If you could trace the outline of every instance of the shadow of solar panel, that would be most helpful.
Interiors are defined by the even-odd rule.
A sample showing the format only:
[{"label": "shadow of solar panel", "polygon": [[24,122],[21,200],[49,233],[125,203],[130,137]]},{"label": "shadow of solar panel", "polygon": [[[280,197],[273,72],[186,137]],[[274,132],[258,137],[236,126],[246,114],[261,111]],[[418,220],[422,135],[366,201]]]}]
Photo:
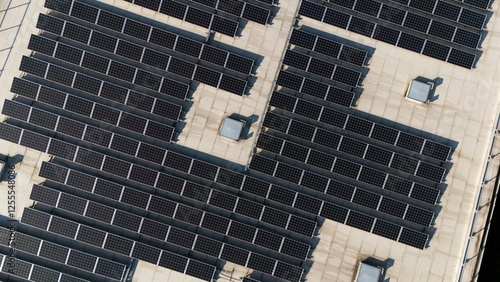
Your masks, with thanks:
[{"label": "shadow of solar panel", "polygon": [[67,178],[66,183],[70,186],[76,187],[80,189],[84,190],[91,193],[94,188],[96,182],[96,178],[93,177],[76,171],[70,171],[70,172]]},{"label": "shadow of solar panel", "polygon": [[285,143],[282,150],[281,155],[301,162],[305,162],[309,151],[309,149],[303,146],[288,142],[285,142]]},{"label": "shadow of solar panel", "polygon": [[20,145],[25,146],[29,148],[37,150],[37,151],[46,152],[48,145],[49,139],[51,138],[44,136],[28,131],[24,130],[19,143]]},{"label": "shadow of solar panel", "polygon": [[318,151],[312,150],[311,149],[309,157],[307,161],[307,164],[315,166],[323,169],[329,171],[332,169],[333,164],[336,158],[332,156]]},{"label": "shadow of solar panel", "polygon": [[51,216],[48,214],[29,208],[24,208],[21,220],[22,223],[45,230],[46,230],[49,224]]},{"label": "shadow of solar panel", "polygon": [[81,19],[88,22],[95,23],[97,19],[99,13],[98,9],[95,8],[84,4],[79,2],[73,2],[73,4],[71,10],[71,16],[75,17],[76,18]]},{"label": "shadow of solar panel", "polygon": [[276,84],[293,90],[298,91],[301,89],[302,83],[304,79],[303,77],[296,75],[286,71],[280,71],[277,79]]},{"label": "shadow of solar panel", "polygon": [[168,235],[167,242],[186,248],[191,249],[193,246],[195,240],[196,234],[185,231],[177,228],[171,227],[169,232]]},{"label": "shadow of solar panel", "polygon": [[50,56],[52,56],[56,47],[56,42],[48,40],[45,38],[32,34],[29,41],[28,45],[28,49]]},{"label": "shadow of solar panel", "polygon": [[94,144],[102,146],[107,148],[109,145],[110,141],[112,137],[112,133],[95,127],[87,126],[83,140],[87,141]]},{"label": "shadow of solar panel", "polygon": [[64,210],[72,212],[77,214],[82,215],[84,214],[87,201],[81,198],[62,193],[61,194],[58,203],[57,207]]},{"label": "shadow of solar panel", "polygon": [[384,188],[386,190],[395,192],[402,195],[409,196],[410,192],[412,188],[412,182],[396,177],[397,176],[388,175]]},{"label": "shadow of solar panel", "polygon": [[151,31],[151,27],[147,25],[133,20],[127,19],[124,26],[123,33],[134,37],[143,40],[147,41],[148,38]]},{"label": "shadow of solar panel", "polygon": [[218,171],[218,167],[213,165],[196,160],[194,160],[191,167],[190,174],[196,176],[212,181],[215,180]]},{"label": "shadow of solar panel", "polygon": [[71,254],[69,255],[67,264],[73,266],[77,267],[90,272],[94,272],[94,268],[96,264],[96,258],[87,254],[79,252],[71,252]]},{"label": "shadow of solar panel", "polygon": [[217,232],[225,235],[229,226],[230,220],[222,217],[211,214],[206,213],[204,217],[202,222],[201,227]]},{"label": "shadow of solar panel", "polygon": [[303,195],[304,194],[297,194],[297,197],[294,204],[294,207],[312,214],[318,215],[319,212],[321,208],[322,202],[321,200],[315,199],[311,197]]},{"label": "shadow of solar panel", "polygon": [[5,100],[4,105],[2,109],[2,114],[9,116],[13,118],[18,119],[24,121],[28,121],[28,116],[29,118],[30,114],[31,107],[21,104],[21,103],[10,100]]},{"label": "shadow of solar panel", "polygon": [[[308,67],[310,59],[310,57],[292,50],[286,50],[286,52],[283,58],[282,63],[282,64],[291,66],[292,67],[302,70],[306,71]],[[295,90],[297,89],[292,89]]]},{"label": "shadow of solar panel", "polygon": [[377,147],[369,145],[368,146],[364,159],[380,164],[385,166],[389,166],[393,154],[391,151],[387,150]]},{"label": "shadow of solar panel", "polygon": [[[265,231],[262,230],[258,230],[256,235],[255,238],[254,244],[258,245],[277,252],[280,250],[283,239],[283,238],[275,234]],[[285,250],[288,251],[290,250]]]},{"label": "shadow of solar panel", "polygon": [[71,8],[72,1],[68,2],[69,1],[53,0],[46,0],[45,3],[44,7],[49,9],[63,13],[68,14]]},{"label": "shadow of solar panel", "polygon": [[131,189],[125,188],[119,201],[142,209],[146,209],[150,198],[150,195],[142,192]]},{"label": "shadow of solar panel", "polygon": [[148,236],[164,241],[166,238],[169,228],[169,226],[150,220],[145,219],[141,225],[139,233]]},{"label": "shadow of solar panel", "polygon": [[434,204],[436,203],[439,196],[440,192],[439,190],[432,189],[432,190],[425,186],[415,183],[411,192],[411,193],[410,197],[418,200],[426,202],[430,204]]},{"label": "shadow of solar panel", "polygon": [[351,16],[347,14],[331,9],[326,9],[326,12],[322,20],[325,23],[345,29],[347,29],[348,26],[350,21]]},{"label": "shadow of solar panel", "polygon": [[178,272],[184,273],[188,259],[184,257],[168,252],[163,251],[161,254],[160,261],[159,259],[158,265]]},{"label": "shadow of solar panel", "polygon": [[269,19],[270,14],[270,10],[266,9],[250,4],[247,2],[245,6],[242,14],[242,18],[250,20],[263,25],[267,24]]},{"label": "shadow of solar panel", "polygon": [[358,180],[378,187],[383,187],[386,177],[387,174],[380,171],[374,170],[370,168],[366,167],[362,167]]},{"label": "shadow of solar panel", "polygon": [[32,99],[36,99],[38,93],[39,87],[39,85],[25,80],[20,78],[15,77],[12,83],[10,90],[10,92]]},{"label": "shadow of solar panel", "polygon": [[264,273],[271,274],[272,274],[276,263],[276,260],[254,253],[250,253],[250,256],[248,260],[247,267]]},{"label": "shadow of solar panel", "polygon": [[155,248],[141,243],[135,243],[134,248],[131,256],[134,258],[145,261],[151,263],[156,264],[158,261],[161,253],[160,249]]},{"label": "shadow of solar panel", "polygon": [[271,189],[269,191],[269,195],[266,197],[270,200],[274,201],[290,206],[292,206],[294,202],[295,198],[295,192],[291,191],[275,185],[271,185]]},{"label": "shadow of solar panel", "polygon": [[319,176],[306,171],[304,171],[300,184],[300,185],[320,192],[324,193],[328,184],[328,179],[323,177],[317,177]]},{"label": "shadow of solar panel", "polygon": [[402,32],[401,33],[397,46],[414,52],[421,53],[423,46],[425,42],[425,39],[421,38]]},{"label": "shadow of solar panel", "polygon": [[305,1],[303,1],[299,9],[299,14],[303,16],[307,17],[320,21],[324,18],[323,17],[326,8],[323,6],[318,5],[311,2]]},{"label": "shadow of solar panel", "polygon": [[405,214],[404,219],[427,227],[430,226],[434,217],[434,213],[433,212],[412,206],[409,205],[408,208],[407,212]]},{"label": "shadow of solar panel", "polygon": [[287,228],[289,217],[290,219],[290,214],[283,212],[279,210],[267,207],[264,207],[264,210],[262,214],[261,221],[267,223],[277,226],[281,228],[285,229]]},{"label": "shadow of solar panel", "polygon": [[211,23],[210,29],[212,30],[228,36],[234,37],[235,36],[238,29],[239,23],[234,21],[217,16],[214,16]]},{"label": "shadow of solar panel", "polygon": [[108,250],[122,254],[129,256],[131,255],[131,252],[134,247],[134,241],[118,236],[110,234],[105,238],[104,249]]},{"label": "shadow of solar panel", "polygon": [[66,220],[56,217],[52,217],[48,231],[64,236],[70,238],[74,238],[78,231],[82,231],[82,228],[79,229],[79,224]]},{"label": "shadow of solar panel", "polygon": [[156,171],[142,167],[137,166],[133,165],[128,178],[131,180],[151,186],[154,186],[158,174]]},{"label": "shadow of solar panel", "polygon": [[100,26],[102,26],[118,32],[122,32],[125,21],[125,18],[109,12],[102,10],[101,10],[98,17],[97,24]]},{"label": "shadow of solar panel", "polygon": [[101,179],[97,179],[97,180],[94,191],[95,194],[103,196],[118,201],[121,195],[123,187],[117,184],[112,183]]},{"label": "shadow of solar panel", "polygon": [[219,86],[219,82],[221,79],[222,74],[216,71],[211,70],[211,69],[200,66],[196,66],[196,71],[194,74],[193,80],[209,85],[213,87],[217,87]]},{"label": "shadow of solar panel", "polygon": [[314,136],[313,142],[316,144],[320,145],[334,149],[337,149],[340,142],[341,136],[341,135],[321,129],[318,128]]},{"label": "shadow of solar panel", "polygon": [[64,21],[59,19],[54,18],[50,16],[43,14],[39,14],[38,20],[36,26],[39,29],[52,33],[57,34],[61,34],[63,29],[64,23]]},{"label": "shadow of solar panel", "polygon": [[191,259],[188,264],[186,270],[186,275],[189,275],[206,281],[210,281],[214,278],[215,267],[214,267],[210,265],[195,261]]},{"label": "shadow of solar panel", "polygon": [[453,42],[459,44],[463,45],[467,47],[475,49],[478,48],[480,40],[481,40],[481,34],[474,33],[467,31],[463,29],[457,28],[456,32],[453,39]]},{"label": "shadow of solar panel", "polygon": [[324,108],[320,118],[320,121],[327,124],[340,128],[344,128],[348,115],[341,112],[326,108]]},{"label": "shadow of solar panel", "polygon": [[61,273],[44,268],[37,265],[34,265],[32,270],[30,274],[30,280],[35,281],[58,281],[61,274]]},{"label": "shadow of solar panel", "polygon": [[[107,238],[106,237],[106,233],[102,231],[85,226],[80,225],[76,239],[79,241],[90,244],[95,246],[102,247],[105,239],[110,241],[111,242],[115,236],[116,235],[112,235]],[[125,254],[129,255],[130,252],[126,253]]]},{"label": "shadow of solar panel", "polygon": [[239,174],[222,168],[219,168],[219,170],[216,181],[218,183],[229,186],[233,188],[240,189],[244,176],[243,174]]},{"label": "shadow of solar panel", "polygon": [[422,249],[426,247],[428,239],[429,239],[427,234],[422,233],[408,229],[403,227],[403,228],[399,237],[399,242],[412,246],[416,248]]},{"label": "shadow of solar panel", "polygon": [[23,55],[19,69],[20,71],[28,73],[37,76],[44,78],[48,64],[44,62],[28,57],[24,56]]},{"label": "shadow of solar panel", "polygon": [[397,241],[401,228],[400,226],[384,221],[380,220],[377,219],[374,225],[372,232],[377,235],[393,240]]},{"label": "shadow of solar panel", "polygon": [[246,200],[240,198],[236,207],[235,212],[245,216],[260,220],[262,212],[263,206],[260,204]]},{"label": "shadow of solar panel", "polygon": [[175,177],[160,173],[158,177],[158,179],[155,186],[156,188],[160,189],[180,195],[182,190],[184,186],[185,181],[179,178],[175,178]]},{"label": "shadow of solar panel", "polygon": [[42,257],[61,263],[64,263],[68,254],[68,248],[54,244],[44,241],[41,247],[39,252],[39,256]]},{"label": "shadow of solar panel", "polygon": [[249,168],[272,176],[273,175],[276,168],[276,162],[272,160],[265,158],[262,157],[258,155],[253,155],[253,156],[250,163]]},{"label": "shadow of solar panel", "polygon": [[191,182],[186,182],[182,195],[191,199],[205,203],[206,203],[210,195],[210,189],[201,185],[196,184]]},{"label": "shadow of solar panel", "polygon": [[48,154],[72,161],[73,160],[76,153],[77,146],[63,142],[59,141],[55,139],[52,139],[48,149],[47,152]]},{"label": "shadow of solar panel", "polygon": [[225,74],[222,74],[222,76],[218,87],[223,90],[236,94],[241,95],[245,94],[247,84],[246,80],[239,79]]},{"label": "shadow of solar panel", "polygon": [[129,138],[118,135],[114,135],[113,138],[110,148],[123,153],[130,155],[135,156],[139,142]]},{"label": "shadow of solar panel", "polygon": [[197,251],[210,256],[217,257],[219,256],[223,243],[218,241],[213,240],[205,237],[198,236],[195,243],[193,250]]},{"label": "shadow of solar panel", "polygon": [[142,134],[144,131],[147,124],[149,128],[149,125],[153,124],[151,123],[148,124],[146,119],[140,117],[125,113],[122,113],[121,117],[119,121],[119,126],[124,128]]},{"label": "shadow of solar panel", "polygon": [[401,32],[397,30],[387,27],[379,25],[378,24],[375,28],[372,38],[392,45],[396,45],[398,41]]},{"label": "shadow of solar panel", "polygon": [[288,130],[288,134],[297,137],[307,140],[312,140],[312,139],[314,135],[315,129],[313,126],[300,122],[298,122],[294,120],[292,120],[290,126]]},{"label": "shadow of solar panel", "polygon": [[224,260],[232,262],[242,266],[246,265],[246,263],[248,259],[250,253],[248,251],[229,245],[225,245],[221,253],[221,254],[220,258]]},{"label": "shadow of solar panel", "polygon": [[279,108],[284,110],[287,111],[293,112],[295,108],[295,106],[297,99],[288,95],[274,91],[271,97],[269,104],[271,106]]},{"label": "shadow of solar panel", "polygon": [[353,227],[369,232],[371,232],[375,218],[353,211],[351,211],[347,219],[346,224]]}]

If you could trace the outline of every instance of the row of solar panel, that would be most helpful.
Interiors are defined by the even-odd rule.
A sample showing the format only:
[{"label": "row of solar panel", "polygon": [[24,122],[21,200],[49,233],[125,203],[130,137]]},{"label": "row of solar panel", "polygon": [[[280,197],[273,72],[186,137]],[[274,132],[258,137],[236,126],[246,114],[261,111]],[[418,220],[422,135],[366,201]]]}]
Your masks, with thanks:
[{"label": "row of solar panel", "polygon": [[[248,75],[252,72],[254,62],[253,60],[191,39],[127,18],[114,14],[110,12],[75,1],[76,6],[80,12],[72,11],[71,16],[77,19],[92,23],[93,25],[103,27],[132,37],[147,42],[176,51],[183,54],[193,57]],[[37,27],[57,34],[61,34],[63,28],[64,20],[45,15],[39,17]],[[107,39],[106,35],[101,40]]]},{"label": "row of solar panel", "polygon": [[66,237],[72,240],[76,240],[93,246],[148,262],[163,267],[208,281],[212,280],[216,271],[215,267],[180,255],[163,250],[119,236],[112,234],[81,224],[36,210],[29,208],[25,208],[22,217],[21,222],[28,225]]},{"label": "row of solar panel", "polygon": [[[465,4],[483,9],[487,9],[490,7],[493,0],[454,0]],[[404,1],[408,1],[406,0],[401,0]]]},{"label": "row of solar panel", "polygon": [[[235,36],[239,26],[238,22],[227,19],[220,16],[211,14],[207,12],[176,2],[169,0],[164,0],[158,11],[160,13],[184,20],[190,23],[233,37]],[[96,14],[90,8],[77,1],[66,1],[62,3],[58,0],[46,0],[45,7],[52,10],[77,17],[77,15],[88,17],[94,16]],[[116,27],[122,19],[115,17],[110,14],[99,19],[103,22],[107,22],[107,25]]]},{"label": "row of solar panel", "polygon": [[[66,23],[62,32],[62,36],[86,44],[104,51],[112,53],[158,69],[196,81],[240,95],[244,94],[247,85],[246,81],[217,71],[143,47],[139,45],[127,42],[71,23]],[[43,37],[32,35],[28,48],[34,51],[63,60],[70,63],[85,67],[97,72],[112,75],[106,72],[113,67],[108,65],[117,62],[82,50],[82,49],[71,46]],[[133,67],[129,66],[129,73],[122,71],[126,75],[116,77],[128,81],[137,83],[137,74],[142,80],[140,85],[147,84],[149,89],[157,90],[160,86],[161,80],[165,78],[137,69],[134,74]],[[94,65],[87,64],[91,60],[96,60]],[[86,35],[82,39],[82,33]]]},{"label": "row of solar panel", "polygon": [[[192,224],[196,224],[200,227],[232,237],[284,254],[303,260],[307,258],[310,247],[307,245],[248,225],[207,212],[202,212],[191,207],[187,206],[156,196],[145,193],[109,182],[104,180],[50,163],[43,162],[38,175],[50,180],[98,195],[142,209],[157,213],[159,207],[173,212],[171,218],[177,218],[182,221]],[[202,186],[192,183],[188,183],[183,188],[179,195],[185,195],[189,198],[195,198],[202,202],[207,202],[208,195]],[[194,215],[186,218],[178,215],[175,211]],[[200,221],[194,219],[195,215],[199,215]],[[159,215],[170,216],[164,212]],[[158,208],[153,209],[149,209],[150,206]]]},{"label": "row of solar panel", "polygon": [[[83,252],[72,249],[24,234],[16,232],[15,238],[16,244],[16,251],[28,253],[52,261],[85,271],[90,276],[94,274],[109,278],[115,281],[121,281],[125,276],[126,269],[124,265],[102,258],[97,257]],[[10,237],[10,231],[6,229],[0,228],[0,234],[1,244],[6,245]]]},{"label": "row of solar panel", "polygon": [[[366,167],[359,167],[355,164],[305,147],[289,141],[263,133],[261,133],[257,142],[257,147],[281,156],[288,158],[322,169],[343,175],[379,187],[383,185],[389,175],[384,175],[380,172]],[[402,202],[393,200],[357,187],[353,187],[327,177],[320,176],[314,173],[308,173],[309,179],[312,175],[316,178],[315,182],[324,184],[313,188],[315,190],[330,195],[388,214],[428,227],[434,218],[434,213]],[[249,167],[257,171],[273,176],[277,178],[297,184],[301,183],[306,170],[264,157],[260,155],[254,155]],[[316,214],[320,207],[312,205],[310,208]],[[284,198],[283,201],[288,200]]]},{"label": "row of solar panel", "polygon": [[368,55],[366,51],[355,48],[334,40],[328,39],[303,30],[304,29],[293,29],[289,41],[292,44],[333,58],[359,66],[363,66],[364,65]]},{"label": "row of solar panel", "polygon": [[286,50],[282,63],[289,66],[335,81],[345,84],[352,87],[356,87],[360,81],[361,77],[361,73],[320,59],[292,50]]},{"label": "row of solar panel", "polygon": [[[174,132],[174,128],[157,122],[153,121],[87,100],[36,83],[18,79],[11,89],[11,92],[64,110],[68,112],[84,116],[90,118],[133,132],[145,135],[162,141],[171,142]],[[82,123],[72,122],[71,119],[65,119],[57,128],[61,128],[61,132],[77,138],[83,135],[84,126]],[[49,120],[44,120],[45,117],[40,117],[37,122],[42,126],[50,128],[54,128],[56,123],[56,119],[53,115]],[[19,118],[28,118],[24,112]],[[29,88],[29,92],[22,91]],[[46,114],[41,114],[44,116],[50,116]]]},{"label": "row of solar panel", "polygon": [[[144,184],[211,204],[220,208],[238,213],[251,218],[309,237],[313,236],[316,228],[316,223],[290,214],[224,193],[213,190],[204,189],[202,186],[149,169],[128,163],[96,152],[81,148],[56,139],[50,139],[50,143],[45,136],[27,131],[23,135],[29,135],[21,140],[22,145],[85,165],[106,172]],[[137,156],[150,155],[163,159],[165,152],[162,148],[163,154],[159,153],[158,148],[143,143],[137,151]],[[2,136],[6,139],[17,144],[22,130],[7,124],[1,124],[7,130]],[[237,177],[241,184],[243,176],[220,168],[217,181],[221,183],[233,182]],[[211,170],[211,165],[195,160],[192,171],[193,175],[199,174],[196,170],[202,172],[206,169]],[[189,190],[183,191],[184,186],[196,187],[200,190],[207,190],[202,194],[192,194]],[[183,156],[169,151],[165,160]],[[127,151],[128,141],[118,146],[124,147],[123,151]],[[97,141],[88,140],[88,142],[94,143],[103,138],[96,135]],[[125,137],[119,139],[126,141]],[[31,142],[28,138],[34,138]]]},{"label": "row of solar panel", "polygon": [[[308,1],[303,1],[298,14],[369,37],[415,52],[469,69],[474,66],[476,59],[476,55],[472,50],[467,52],[426,39],[423,35],[416,36],[406,32],[398,30],[346,14],[325,6]],[[477,46],[481,38],[479,34],[468,33],[468,30],[454,35],[454,42],[462,44],[465,46]],[[400,17],[393,17],[395,20]]]},{"label": "row of solar panel", "polygon": [[[402,30],[409,29],[414,31],[432,36],[470,48],[474,49],[478,48],[482,37],[479,32],[472,32],[456,26],[456,23],[449,24],[429,18],[425,13],[421,15],[407,11],[394,6],[383,4],[376,0],[357,0],[354,6],[351,10],[365,14],[373,19],[377,19],[389,22],[398,26],[402,27]],[[374,22],[367,21],[354,17],[350,21],[357,21],[359,27],[363,26],[366,30],[362,31],[368,36],[372,34],[375,26]],[[350,18],[350,15],[336,11],[336,22],[344,21],[345,29],[354,28],[347,22]]]},{"label": "row of solar panel", "polygon": [[[254,5],[246,1],[230,0],[213,0],[209,1],[203,0],[192,0],[192,1],[215,9],[232,15],[238,17],[261,24],[265,25],[271,21],[270,16],[270,7],[266,8]],[[162,0],[152,0],[157,4],[152,10],[158,11],[160,2]],[[148,2],[148,6],[150,1],[146,0],[126,0],[129,1],[134,1],[134,3],[141,2]]]},{"label": "row of solar panel", "polygon": [[9,256],[0,254],[0,271],[6,275],[7,282],[10,278],[14,281],[24,281],[45,282],[49,281],[70,282],[83,282],[88,281],[70,275],[28,262],[19,258],[16,258],[15,266],[8,263]]},{"label": "row of solar panel", "polygon": [[[331,160],[335,159],[340,161],[335,164],[339,166],[339,170],[333,170],[335,173],[376,186],[380,188],[413,198],[433,205],[436,204],[440,194],[439,190],[431,187],[422,185],[406,179],[371,169],[352,162],[341,159],[322,153],[317,153],[318,157],[322,157]],[[312,132],[302,131],[304,130],[313,129],[305,124],[276,115],[267,112],[263,125],[269,128],[273,128],[274,124],[278,125],[279,131],[294,136],[305,133],[310,133],[308,137],[312,138]],[[365,178],[358,175],[361,170],[366,170],[374,175],[378,175],[370,178]],[[282,124],[289,124],[288,128],[280,126]],[[401,162],[401,166],[406,165]]]},{"label": "row of solar panel", "polygon": [[354,99],[355,94],[351,92],[323,83],[302,76],[297,74],[286,71],[280,70],[276,83],[276,84],[298,92],[324,100],[330,102],[346,107],[350,107]]},{"label": "row of solar panel", "polygon": [[[347,131],[353,133],[379,141],[438,160],[442,162],[447,161],[451,151],[451,147],[420,137],[413,135],[364,119],[329,108],[308,102],[298,98],[290,97],[299,101],[295,102],[289,102],[298,105],[293,107],[293,112],[295,113]],[[279,121],[275,121],[276,123],[272,128],[281,128],[285,129],[288,124],[288,122],[283,125]],[[310,137],[305,136],[301,138],[310,140]],[[310,129],[310,135],[312,134],[314,130]],[[306,130],[302,135],[308,135]],[[291,108],[287,107],[285,110]]]},{"label": "row of solar panel", "polygon": [[[300,281],[303,271],[301,268],[242,249],[219,241],[167,225],[162,223],[119,210],[74,196],[64,193],[42,186],[34,185],[30,197],[30,199],[50,205],[60,209],[97,220],[113,226],[127,230],[150,237],[152,241],[164,242],[166,247],[169,245],[182,248],[231,262],[282,278],[286,278],[291,281]],[[189,211],[175,210],[175,218],[188,218],[192,216]],[[287,270],[298,275],[290,279],[291,277],[282,276]],[[226,252],[222,255],[223,250]]]},{"label": "row of solar panel", "polygon": [[[289,131],[289,134],[302,139],[360,158],[389,167],[438,183],[442,182],[447,169],[412,158],[403,155],[386,149],[371,145],[365,142],[356,140],[352,138],[297,121],[293,120],[291,125],[285,121],[285,124],[280,124],[268,122],[269,128],[284,132]],[[323,107],[276,91],[272,93],[269,105],[302,116],[316,120],[321,119]],[[349,128],[354,128],[357,124],[349,124]]]},{"label": "row of solar panel", "polygon": [[[420,1],[400,0],[390,0],[390,1],[402,4],[420,11],[445,18],[449,20],[469,26],[478,29],[483,29],[485,26],[487,18],[486,14],[477,12],[462,6],[440,0]],[[356,6],[360,6],[357,3]]]}]

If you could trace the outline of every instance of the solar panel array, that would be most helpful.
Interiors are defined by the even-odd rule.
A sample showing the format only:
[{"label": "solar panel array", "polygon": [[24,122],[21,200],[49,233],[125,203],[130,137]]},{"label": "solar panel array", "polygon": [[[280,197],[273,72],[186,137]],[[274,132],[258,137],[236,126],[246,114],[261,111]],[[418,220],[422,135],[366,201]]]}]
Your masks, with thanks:
[{"label": "solar panel array", "polygon": [[415,4],[419,1],[396,1],[403,4],[389,3],[382,3],[376,0],[343,1],[333,0],[325,4],[321,4],[310,1],[303,1],[298,14],[372,38],[418,53],[466,68],[473,68],[480,53],[478,49],[483,38],[483,34],[480,29],[484,27],[487,15],[463,7],[457,11],[464,14],[451,15],[459,6],[442,1],[427,1]]},{"label": "solar panel array", "polygon": [[[57,35],[86,44],[92,42],[96,42],[92,46],[104,51],[168,72],[191,80],[196,81],[240,95],[244,95],[247,85],[246,81],[178,58],[164,54],[148,48],[97,32],[93,30],[70,23],[65,21],[61,21],[65,28]],[[88,63],[84,66],[95,71],[117,77],[111,72],[117,63],[100,56],[40,36],[32,36],[28,47],[33,51],[40,52],[46,55],[55,57],[62,60],[79,65]],[[166,79],[153,74],[139,70],[134,73],[131,69],[128,76],[118,76],[117,78],[137,84],[148,86],[154,90],[162,89],[162,79]],[[40,17],[46,17],[37,25],[42,29],[46,26],[42,23],[47,22],[47,16],[41,14]],[[106,42],[106,46],[101,46],[103,36],[106,36],[110,41]],[[89,36],[79,39],[82,33],[87,33]],[[90,62],[99,63],[94,66]]]},{"label": "solar panel array", "polygon": [[[122,33],[130,37],[187,55],[247,75],[251,74],[254,63],[253,60],[195,40],[140,22],[76,1],[74,1],[74,11],[65,13],[70,15],[75,18],[112,31]],[[62,27],[64,20],[55,18],[47,15],[42,15],[39,19],[37,27],[50,32],[58,34],[62,33]],[[113,52],[114,50],[104,42],[112,41],[111,45],[115,44],[115,40],[111,39],[109,35],[100,35],[100,40],[90,41],[90,45],[96,47],[102,46]],[[88,14],[96,15],[90,17],[89,18]],[[115,19],[112,21],[108,20],[111,18]]]},{"label": "solar panel array", "polygon": [[[92,255],[54,243],[21,233],[16,232],[15,239],[16,252],[28,254],[62,265],[63,264],[70,267],[75,271],[77,269],[86,272],[87,279],[98,279],[100,277],[114,281],[120,281],[125,278],[126,270],[125,265]],[[7,246],[10,238],[10,231],[1,227],[0,234],[1,245]],[[41,270],[54,277],[60,277],[61,273],[56,274],[48,271]],[[56,280],[44,280],[47,281],[58,281]]]}]

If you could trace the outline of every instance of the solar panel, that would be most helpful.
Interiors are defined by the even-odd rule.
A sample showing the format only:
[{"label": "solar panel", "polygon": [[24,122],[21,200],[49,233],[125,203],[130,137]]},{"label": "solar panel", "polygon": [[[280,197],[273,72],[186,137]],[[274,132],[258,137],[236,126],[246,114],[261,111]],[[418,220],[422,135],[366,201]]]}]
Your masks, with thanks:
[{"label": "solar panel", "polygon": [[250,163],[249,168],[272,176],[273,175],[276,168],[276,162],[272,160],[265,158],[262,157],[258,155],[253,155],[253,156]]},{"label": "solar panel", "polygon": [[104,249],[112,251],[129,256],[131,252],[134,247],[134,243],[132,240],[126,239],[122,237],[110,234],[107,234],[109,235],[105,237],[104,248]]},{"label": "solar panel", "polygon": [[240,79],[224,74],[223,73],[218,87],[223,90],[240,95],[241,95],[245,94],[247,86],[247,82],[244,80]]},{"label": "solar panel", "polygon": [[205,237],[197,236],[196,240],[195,245],[193,248],[193,250],[209,255],[209,256],[218,257],[220,253],[221,249],[224,244],[224,243],[214,240]]},{"label": "solar panel", "polygon": [[303,162],[305,162],[307,158],[309,151],[306,147],[292,143],[288,142],[284,142],[284,144],[283,148],[281,152],[281,155]]},{"label": "solar panel", "polygon": [[290,206],[292,206],[294,202],[295,198],[295,194],[294,192],[275,185],[271,185],[271,188],[267,197],[270,200],[274,201]]},{"label": "solar panel", "polygon": [[134,258],[155,264],[158,262],[161,252],[161,250],[141,243],[136,243],[132,252],[131,256]]},{"label": "solar panel", "polygon": [[184,273],[184,272],[186,268],[186,264],[188,263],[189,259],[169,252],[168,252],[163,251],[161,255],[160,259],[158,263],[159,266],[165,267],[178,272]]},{"label": "solar panel", "polygon": [[260,220],[262,212],[263,206],[257,203],[251,201],[245,200],[240,198],[237,205],[235,209],[235,212],[246,216],[255,219]]},{"label": "solar panel", "polygon": [[269,20],[270,12],[269,10],[253,5],[246,3],[242,15],[243,18],[256,22],[260,24],[267,24]]},{"label": "solar panel", "polygon": [[39,256],[52,260],[56,261],[60,263],[64,263],[68,254],[68,248],[54,244],[47,242],[43,241],[39,252]]},{"label": "solar panel", "polygon": [[[90,244],[95,246],[102,247],[104,242],[106,238],[106,241],[111,240],[113,240],[114,235],[112,236],[107,237],[105,232],[85,226],[80,225],[78,231],[76,239],[79,241]],[[130,254],[130,250],[129,252],[124,254]]]},{"label": "solar panel", "polygon": [[266,198],[269,190],[270,184],[251,177],[246,177],[244,181],[243,185],[241,189],[243,191],[245,191],[258,196]]},{"label": "solar panel", "polygon": [[19,144],[42,152],[46,152],[48,147],[49,139],[48,137],[28,131],[25,130],[22,135]]},{"label": "solar panel", "polygon": [[248,260],[247,267],[255,270],[270,274],[272,274],[276,263],[276,261],[270,258],[268,258],[264,256],[253,253],[251,253]]},{"label": "solar panel", "polygon": [[186,274],[206,281],[210,281],[214,278],[215,267],[190,259],[186,269]]},{"label": "solar panel", "polygon": [[170,228],[167,240],[167,242],[187,248],[191,249],[193,246],[195,239],[196,235],[193,233],[188,232],[177,228]]},{"label": "solar panel", "polygon": [[373,227],[373,233],[380,236],[391,239],[392,240],[397,241],[401,228],[400,226],[384,221],[377,219]]},{"label": "solar panel", "polygon": [[301,281],[303,273],[303,269],[298,267],[293,266],[289,264],[284,263],[280,261],[278,261],[276,265],[276,267],[274,271],[274,276],[278,277],[283,278],[290,281]]},{"label": "solar panel", "polygon": [[398,241],[405,244],[421,249],[425,248],[426,247],[429,236],[426,234],[411,230],[403,227],[403,228],[399,237]]},{"label": "solar panel", "polygon": [[[48,231],[70,238],[75,238],[75,236],[79,231],[83,232],[82,228],[79,229],[79,225],[77,223],[66,220],[56,217],[52,217]],[[100,237],[95,237],[98,238]]]},{"label": "solar panel", "polygon": [[246,265],[250,252],[245,250],[228,245],[225,245],[221,253],[221,254],[220,258],[224,260],[230,261],[237,264],[242,265]]}]

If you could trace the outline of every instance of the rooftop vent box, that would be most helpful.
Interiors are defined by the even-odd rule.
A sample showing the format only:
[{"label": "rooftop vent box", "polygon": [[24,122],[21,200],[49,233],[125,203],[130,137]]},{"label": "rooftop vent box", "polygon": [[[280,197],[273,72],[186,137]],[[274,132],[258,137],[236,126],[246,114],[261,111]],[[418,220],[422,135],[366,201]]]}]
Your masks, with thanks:
[{"label": "rooftop vent box", "polygon": [[426,103],[429,101],[430,95],[431,92],[434,86],[432,83],[419,81],[417,80],[412,80],[406,94],[406,97],[411,100],[422,103]]},{"label": "rooftop vent box", "polygon": [[242,120],[236,120],[229,117],[226,117],[223,122],[219,132],[220,135],[224,137],[232,140],[237,141],[239,140],[243,129],[244,129],[246,123]]},{"label": "rooftop vent box", "polygon": [[380,281],[382,275],[383,269],[379,267],[371,265],[366,263],[360,262],[359,264],[358,271],[356,277],[355,282],[376,282]]}]

